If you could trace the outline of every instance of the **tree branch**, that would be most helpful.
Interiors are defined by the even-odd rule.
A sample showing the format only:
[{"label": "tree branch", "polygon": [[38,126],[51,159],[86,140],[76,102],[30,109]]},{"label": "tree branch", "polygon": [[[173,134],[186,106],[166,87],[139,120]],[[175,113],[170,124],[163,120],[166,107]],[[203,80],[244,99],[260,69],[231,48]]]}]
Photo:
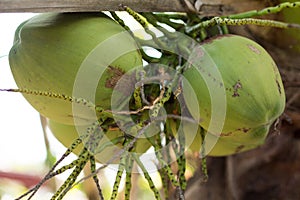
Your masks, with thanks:
[{"label": "tree branch", "polygon": [[196,7],[198,11],[202,14],[207,15],[218,15],[226,13],[227,11],[232,12],[232,7],[237,4],[241,4],[249,6],[249,4],[253,4],[253,0],[244,0],[241,2],[237,2],[233,0],[0,0],[0,13],[21,12],[73,12],[96,11],[118,11],[121,3],[122,4],[130,7],[134,10],[140,12],[192,12],[191,8],[188,7],[185,2],[190,2],[189,4]]}]

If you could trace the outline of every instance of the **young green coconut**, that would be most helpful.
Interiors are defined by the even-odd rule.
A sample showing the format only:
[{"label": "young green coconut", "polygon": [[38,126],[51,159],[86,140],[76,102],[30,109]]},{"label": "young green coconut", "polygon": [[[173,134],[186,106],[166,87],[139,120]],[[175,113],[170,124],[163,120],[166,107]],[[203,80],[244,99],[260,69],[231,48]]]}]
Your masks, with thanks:
[{"label": "young green coconut", "polygon": [[[100,13],[49,13],[37,15],[21,24],[16,31],[15,35],[14,44],[9,53],[9,62],[15,80],[19,88],[31,91],[35,91],[38,95],[27,94],[23,92],[25,98],[39,113],[48,118],[64,124],[74,124],[74,119],[76,119],[76,124],[90,124],[96,120],[95,111],[86,105],[78,106],[75,113],[72,107],[73,97],[77,98],[77,102],[84,104],[89,101],[98,106],[100,110],[105,110],[110,109],[112,91],[118,80],[128,71],[138,66],[142,65],[142,58],[134,40],[128,32],[121,26],[104,14]],[[132,72],[132,77],[127,74],[129,81],[136,76]],[[126,88],[122,91],[117,91],[126,94]]]},{"label": "young green coconut", "polygon": [[[228,155],[252,149],[264,143],[267,134],[273,122],[281,115],[284,110],[285,104],[285,94],[281,78],[276,65],[270,55],[257,43],[244,37],[233,35],[223,35],[209,40],[201,44],[201,48],[195,49],[191,57],[191,64],[184,73],[185,80],[183,82],[183,95],[187,106],[192,116],[196,118],[200,118],[200,126],[204,128],[207,132],[205,144],[206,154],[220,156]],[[197,102],[193,101],[189,98],[191,91],[197,95]],[[184,88],[187,80],[192,87],[193,91]],[[198,143],[198,151],[202,141],[200,136]],[[188,132],[188,123],[184,129]]]}]

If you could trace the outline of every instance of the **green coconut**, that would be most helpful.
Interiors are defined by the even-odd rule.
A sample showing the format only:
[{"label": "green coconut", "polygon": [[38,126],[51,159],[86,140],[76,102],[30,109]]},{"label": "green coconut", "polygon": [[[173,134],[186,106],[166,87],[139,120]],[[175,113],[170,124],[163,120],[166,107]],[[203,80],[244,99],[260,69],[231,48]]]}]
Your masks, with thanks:
[{"label": "green coconut", "polygon": [[[39,113],[48,118],[64,124],[75,124],[90,124],[96,119],[94,110],[88,109],[79,99],[85,99],[82,101],[89,101],[103,110],[110,109],[111,105],[111,95],[114,88],[120,78],[125,74],[130,79],[134,78],[134,73],[128,74],[130,70],[138,66],[142,65],[142,58],[134,40],[128,32],[122,27],[104,14],[100,13],[48,13],[38,15],[22,23],[16,31],[14,42],[9,54],[9,63],[15,80],[19,88],[26,89],[33,91],[51,92],[53,94],[59,94],[77,98],[78,106],[74,112],[74,104],[69,100],[50,97],[46,95],[40,95],[24,94],[26,99]],[[117,91],[127,96],[126,88],[121,91]]]},{"label": "green coconut", "polygon": [[[200,126],[209,132],[206,138],[206,143],[212,145],[205,148],[211,151],[210,155],[227,155],[251,149],[263,144],[270,128],[273,123],[282,113],[285,107],[285,94],[280,74],[274,61],[264,48],[255,42],[244,37],[233,35],[219,36],[203,43],[191,54],[190,65],[184,73],[184,77],[182,89],[185,102],[189,111],[193,117],[200,120]],[[196,94],[197,99],[190,98],[192,93]],[[193,89],[186,87],[189,83]],[[232,147],[223,149],[226,145]],[[189,128],[184,128],[187,132]]]}]

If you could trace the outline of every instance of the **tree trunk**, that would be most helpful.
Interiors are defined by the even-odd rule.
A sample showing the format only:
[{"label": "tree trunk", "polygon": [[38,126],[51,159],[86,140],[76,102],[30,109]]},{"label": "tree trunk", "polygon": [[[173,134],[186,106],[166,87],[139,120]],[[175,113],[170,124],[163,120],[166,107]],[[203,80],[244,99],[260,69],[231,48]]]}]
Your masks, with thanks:
[{"label": "tree trunk", "polygon": [[100,11],[118,11],[121,4],[128,6],[138,12],[164,12],[191,12],[196,11],[192,8],[195,4],[197,11],[204,15],[209,16],[216,15],[233,13],[236,9],[245,11],[254,8],[258,9],[260,6],[260,1],[250,0],[242,0],[238,1],[234,0],[90,0],[86,1],[78,0],[0,0],[0,13],[3,12],[77,12]]}]

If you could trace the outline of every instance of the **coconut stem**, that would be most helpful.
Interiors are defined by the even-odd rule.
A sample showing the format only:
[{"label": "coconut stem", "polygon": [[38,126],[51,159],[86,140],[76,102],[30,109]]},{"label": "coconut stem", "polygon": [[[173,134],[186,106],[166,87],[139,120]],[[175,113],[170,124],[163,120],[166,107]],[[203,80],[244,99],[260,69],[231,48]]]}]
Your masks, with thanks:
[{"label": "coconut stem", "polygon": [[123,200],[130,200],[130,192],[132,187],[131,182],[132,173],[133,165],[134,161],[131,155],[129,155],[128,159],[126,161],[126,172],[125,189],[125,195],[124,193],[125,199]]},{"label": "coconut stem", "polygon": [[273,7],[268,7],[261,10],[254,10],[241,13],[227,16],[225,16],[225,18],[236,19],[240,19],[254,17],[270,14],[272,14],[280,12],[284,9],[289,8],[299,8],[300,6],[300,1],[292,3],[290,2],[285,2]]},{"label": "coconut stem", "polygon": [[268,26],[270,27],[281,28],[285,29],[288,28],[300,28],[295,24],[286,23],[273,20],[259,19],[251,18],[237,19],[223,18],[219,17],[215,17],[210,20],[205,21],[198,24],[194,26],[190,27],[187,28],[186,31],[188,34],[199,31],[202,29],[208,28],[217,25],[231,25],[235,26],[246,25]]},{"label": "coconut stem", "polygon": [[[99,181],[97,174],[94,174],[93,177],[93,179],[96,185],[96,189],[97,188],[100,199],[100,200],[104,200],[103,194],[100,186]],[[95,158],[96,157],[92,156],[91,155],[90,162],[91,173],[94,173],[96,169],[96,163]]]},{"label": "coconut stem", "polygon": [[156,200],[161,200],[161,197],[158,190],[155,186],[154,183],[149,174],[147,171],[147,170],[141,161],[137,156],[138,155],[132,154],[134,160],[135,160],[137,164],[141,169],[144,175],[144,176],[148,182],[150,188],[153,192]]}]

